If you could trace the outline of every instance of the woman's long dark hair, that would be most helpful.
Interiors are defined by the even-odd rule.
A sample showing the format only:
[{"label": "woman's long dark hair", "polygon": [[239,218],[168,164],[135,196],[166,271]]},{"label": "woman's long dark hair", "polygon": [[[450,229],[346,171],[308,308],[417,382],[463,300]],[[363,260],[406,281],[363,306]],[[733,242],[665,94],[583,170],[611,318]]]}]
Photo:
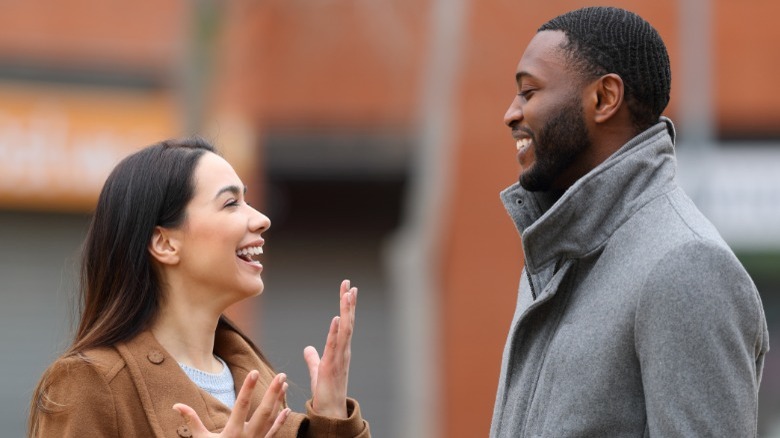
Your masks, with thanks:
[{"label": "woman's long dark hair", "polygon": [[[103,186],[83,247],[79,306],[80,320],[72,343],[61,357],[78,356],[89,349],[109,346],[132,339],[151,324],[158,314],[163,292],[148,247],[156,226],[171,228],[179,226],[185,219],[186,206],[194,195],[194,172],[200,158],[204,153],[215,152],[215,148],[200,136],[178,140],[168,140],[145,148],[125,158],[113,170]],[[33,393],[28,428],[29,436],[37,436],[38,413],[52,411],[45,404],[49,370],[47,370]],[[270,365],[259,349],[231,322],[222,315],[219,324],[239,333],[266,364]]]}]

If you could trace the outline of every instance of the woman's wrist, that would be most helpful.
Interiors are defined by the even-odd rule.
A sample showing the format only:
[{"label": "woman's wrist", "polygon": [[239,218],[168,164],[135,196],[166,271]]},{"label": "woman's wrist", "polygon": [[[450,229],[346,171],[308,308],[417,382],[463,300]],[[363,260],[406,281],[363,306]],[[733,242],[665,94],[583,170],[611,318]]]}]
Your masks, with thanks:
[{"label": "woman's wrist", "polygon": [[314,414],[325,417],[343,419],[348,419],[347,405],[346,401],[340,406],[322,406],[321,404],[317,404],[313,399],[311,405],[311,409]]}]

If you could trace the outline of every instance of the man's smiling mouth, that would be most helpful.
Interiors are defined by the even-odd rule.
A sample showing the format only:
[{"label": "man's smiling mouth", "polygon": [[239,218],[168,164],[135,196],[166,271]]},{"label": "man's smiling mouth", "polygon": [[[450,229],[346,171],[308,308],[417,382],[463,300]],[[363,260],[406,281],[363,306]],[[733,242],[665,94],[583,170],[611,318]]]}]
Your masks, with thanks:
[{"label": "man's smiling mouth", "polygon": [[521,149],[528,148],[531,144],[532,140],[529,138],[522,138],[516,140],[516,147],[519,152]]}]

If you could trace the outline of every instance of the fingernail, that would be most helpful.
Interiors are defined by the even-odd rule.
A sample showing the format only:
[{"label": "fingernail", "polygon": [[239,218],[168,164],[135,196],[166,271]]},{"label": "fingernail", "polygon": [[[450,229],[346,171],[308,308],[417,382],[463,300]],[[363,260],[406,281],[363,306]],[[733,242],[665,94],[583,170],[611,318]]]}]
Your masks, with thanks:
[{"label": "fingernail", "polygon": [[346,284],[346,288],[349,289],[351,284],[350,280],[347,279],[345,280]]},{"label": "fingernail", "polygon": [[285,382],[284,384],[283,382],[282,388],[282,392],[286,392],[288,388],[289,384]]},{"label": "fingernail", "polygon": [[284,382],[285,382],[287,378],[286,374],[282,373],[280,373],[279,376],[279,381],[283,383]]}]

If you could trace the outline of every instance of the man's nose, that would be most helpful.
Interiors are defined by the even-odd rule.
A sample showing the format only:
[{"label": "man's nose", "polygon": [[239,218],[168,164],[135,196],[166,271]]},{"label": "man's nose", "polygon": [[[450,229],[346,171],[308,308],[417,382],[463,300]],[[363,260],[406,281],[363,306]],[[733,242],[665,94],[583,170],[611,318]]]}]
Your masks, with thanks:
[{"label": "man's nose", "polygon": [[519,101],[521,99],[517,95],[513,100],[506,112],[504,118],[504,123],[510,127],[517,123],[521,121],[523,117],[523,113],[522,108]]}]

